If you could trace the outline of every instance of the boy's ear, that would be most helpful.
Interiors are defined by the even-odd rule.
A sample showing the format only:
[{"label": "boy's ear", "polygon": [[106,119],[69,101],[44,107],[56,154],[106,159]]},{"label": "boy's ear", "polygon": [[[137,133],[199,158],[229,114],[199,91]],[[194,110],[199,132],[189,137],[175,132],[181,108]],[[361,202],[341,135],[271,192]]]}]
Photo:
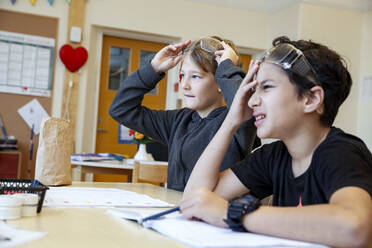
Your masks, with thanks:
[{"label": "boy's ear", "polygon": [[310,113],[316,111],[321,114],[323,111],[324,91],[322,87],[318,86],[315,86],[311,88],[309,93],[305,96],[305,100],[306,98],[304,109],[305,113]]}]

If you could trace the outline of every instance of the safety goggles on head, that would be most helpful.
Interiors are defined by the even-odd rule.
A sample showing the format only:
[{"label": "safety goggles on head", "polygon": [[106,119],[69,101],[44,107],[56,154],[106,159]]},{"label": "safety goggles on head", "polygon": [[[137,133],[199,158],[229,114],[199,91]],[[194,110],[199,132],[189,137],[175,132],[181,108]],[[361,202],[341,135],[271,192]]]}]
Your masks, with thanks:
[{"label": "safety goggles on head", "polygon": [[261,58],[261,62],[265,62],[275,64],[281,66],[285,70],[289,70],[297,74],[306,78],[310,81],[316,85],[319,85],[316,74],[311,65],[308,61],[304,55],[301,50],[292,45],[288,43],[282,43],[266,51]]},{"label": "safety goggles on head", "polygon": [[217,51],[222,49],[221,41],[215,38],[211,37],[206,37],[199,40],[201,41],[197,42],[200,44],[200,48],[205,51],[209,53],[213,54]]}]

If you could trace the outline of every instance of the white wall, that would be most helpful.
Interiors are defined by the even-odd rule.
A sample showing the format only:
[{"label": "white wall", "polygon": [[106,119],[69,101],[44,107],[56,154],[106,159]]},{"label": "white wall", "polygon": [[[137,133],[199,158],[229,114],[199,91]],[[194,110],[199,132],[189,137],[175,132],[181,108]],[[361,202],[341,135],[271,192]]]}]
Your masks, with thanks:
[{"label": "white wall", "polygon": [[184,0],[159,0],[155,1],[141,0],[132,1],[114,0],[106,0],[104,1],[92,0],[87,2],[86,17],[86,24],[104,26],[114,28],[174,37],[178,37],[181,39],[195,39],[199,37],[212,34],[230,38],[240,44],[255,48],[261,48],[265,42],[268,23],[265,19],[266,14],[245,11],[220,7]]},{"label": "white wall", "polygon": [[299,21],[301,17],[300,14],[300,4],[294,4],[275,13],[274,13],[269,16],[270,20],[269,25],[269,38],[266,45],[267,47],[271,47],[273,39],[280,36],[285,35],[291,39],[295,40],[299,38],[299,32],[300,26],[299,28],[300,23]]},{"label": "white wall", "polygon": [[360,64],[361,34],[362,36],[362,13],[357,11],[317,6],[308,4],[301,4],[300,32],[299,32],[300,38],[307,39],[311,39],[326,45],[340,54],[345,57],[348,64],[348,67],[353,79],[353,85],[349,96],[340,108],[334,125],[340,127],[345,131],[356,135],[357,131],[357,121],[358,116],[357,111],[358,107]]},{"label": "white wall", "polygon": [[[101,39],[103,32],[119,36],[170,43],[210,35],[216,35],[233,40],[238,46],[253,49],[264,49],[267,38],[268,21],[267,14],[244,11],[182,0],[165,0],[149,1],[145,0],[127,1],[116,0],[98,1],[87,1],[84,35],[87,39],[83,45],[89,49],[89,64],[82,74],[88,83],[81,83],[82,90],[80,96],[79,113],[78,127],[81,138],[77,140],[77,148],[83,151],[94,151],[95,143],[95,134],[99,78],[99,63],[101,54],[100,43],[95,41]],[[167,98],[167,108],[175,108],[177,96],[173,91],[173,85],[178,79],[178,72],[168,73]]]},{"label": "white wall", "polygon": [[[316,6],[302,3],[293,5],[274,13],[259,13],[221,7],[184,0],[159,0],[155,1],[141,0],[132,1],[128,0],[90,0],[86,2],[85,23],[82,45],[88,49],[89,53],[88,63],[81,70],[81,81],[79,85],[79,104],[76,135],[77,139],[76,148],[78,152],[87,152],[94,151],[95,143],[95,132],[98,101],[98,93],[101,47],[101,41],[103,33],[109,33],[125,37],[155,40],[169,43],[187,39],[193,39],[208,35],[218,35],[232,40],[241,48],[260,50],[269,48],[273,38],[283,34],[295,39],[301,38],[314,40],[326,44],[343,55],[347,57],[354,82],[354,86],[348,99],[341,108],[335,124],[346,131],[359,135],[367,144],[372,144],[372,134],[367,128],[371,127],[372,119],[368,114],[371,106],[359,103],[359,78],[364,75],[372,73],[371,68],[372,35],[371,30],[372,16],[371,11],[365,14],[355,11]],[[0,0],[0,8],[15,11],[55,17],[59,18],[59,24],[57,45],[58,49],[67,39],[68,5],[65,1],[55,1],[54,6],[49,6],[48,2],[40,0],[33,7],[27,0],[18,0],[14,6],[7,0]],[[61,116],[64,75],[64,66],[57,58],[53,90],[53,101],[52,116]],[[167,107],[174,105],[175,97],[168,92]],[[177,74],[168,76],[171,84]]]},{"label": "white wall", "polygon": [[[363,18],[362,43],[361,47],[360,68],[360,79],[362,80],[366,75],[372,76],[372,15],[372,11],[364,13]],[[367,144],[370,150],[372,151],[372,101],[362,101],[362,99],[359,99],[358,112],[358,119],[357,123],[358,129],[357,135],[363,139]]]}]

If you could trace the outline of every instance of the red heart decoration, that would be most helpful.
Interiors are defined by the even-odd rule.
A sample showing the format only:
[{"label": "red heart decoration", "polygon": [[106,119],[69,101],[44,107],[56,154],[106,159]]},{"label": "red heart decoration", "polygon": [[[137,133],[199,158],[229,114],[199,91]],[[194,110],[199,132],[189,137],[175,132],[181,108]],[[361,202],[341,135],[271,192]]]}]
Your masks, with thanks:
[{"label": "red heart decoration", "polygon": [[64,44],[60,49],[59,54],[60,58],[66,67],[70,72],[74,72],[80,69],[86,62],[88,57],[88,53],[86,49],[83,47],[78,47],[75,49],[70,45],[68,44]]}]

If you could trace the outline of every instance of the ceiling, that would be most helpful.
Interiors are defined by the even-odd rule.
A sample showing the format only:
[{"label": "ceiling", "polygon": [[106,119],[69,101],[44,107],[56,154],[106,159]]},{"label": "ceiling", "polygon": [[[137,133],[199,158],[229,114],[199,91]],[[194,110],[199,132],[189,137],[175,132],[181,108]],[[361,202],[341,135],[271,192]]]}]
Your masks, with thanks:
[{"label": "ceiling", "polygon": [[372,10],[372,0],[193,0],[191,1],[201,2],[209,4],[222,6],[258,12],[274,12],[293,4],[302,2],[307,3],[339,8],[351,9],[361,11],[367,11]]}]

